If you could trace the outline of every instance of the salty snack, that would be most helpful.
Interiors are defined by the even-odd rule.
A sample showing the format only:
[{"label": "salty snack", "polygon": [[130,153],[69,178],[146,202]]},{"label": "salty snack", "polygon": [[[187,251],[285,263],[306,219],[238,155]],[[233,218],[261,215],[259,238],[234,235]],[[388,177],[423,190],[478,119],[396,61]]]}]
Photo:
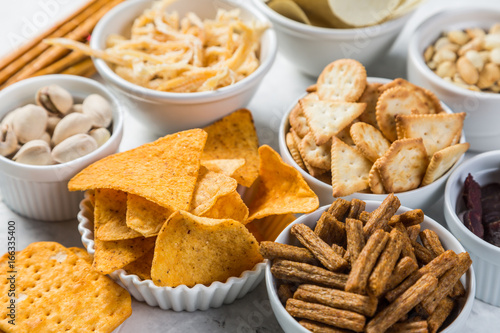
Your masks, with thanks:
[{"label": "salty snack", "polygon": [[[9,290],[10,283],[1,283],[0,288],[2,292],[0,297],[1,311],[0,330],[7,332],[47,332],[68,331],[87,332],[91,331],[100,332],[111,332],[130,316],[132,312],[130,293],[109,278],[92,270],[90,261],[86,252],[81,249],[73,248],[67,248],[55,242],[37,242],[29,245],[23,250],[18,252],[10,258],[6,253],[0,260],[0,275],[6,277],[11,276],[15,283],[15,296],[9,296],[14,293]],[[9,310],[9,305],[13,305],[15,310],[14,316]]]},{"label": "salty snack", "polygon": [[[109,156],[87,167],[71,179],[68,185],[70,190],[86,190],[92,192],[94,249],[93,268],[102,274],[109,274],[121,268],[129,274],[136,274],[142,279],[148,279],[158,286],[176,287],[182,285],[192,287],[198,284],[209,285],[216,281],[225,282],[231,277],[237,277],[263,260],[258,250],[258,241],[274,240],[277,234],[294,219],[293,213],[314,211],[319,205],[318,198],[310,189],[297,170],[283,162],[277,153],[268,146],[258,147],[257,137],[250,110],[238,110],[204,129],[194,129],[169,135],[134,149]],[[270,247],[268,253],[287,253],[287,259],[297,259],[296,249]],[[243,199],[239,193],[238,182],[247,184],[256,195]],[[311,253],[308,263],[317,264]],[[299,249],[299,256],[308,250]],[[208,168],[202,164],[208,160]]]},{"label": "salty snack", "polygon": [[167,12],[169,6],[174,0],[159,0],[133,21],[129,39],[120,35],[109,35],[106,50],[95,50],[84,44],[73,40],[58,38],[45,40],[46,43],[63,47],[105,60],[110,64],[117,75],[130,82],[146,88],[162,91],[185,93],[192,92],[212,91],[230,85],[243,79],[256,70],[259,65],[259,39],[267,27],[255,21],[245,23],[240,19],[238,10],[227,11],[220,8],[215,18],[203,20],[191,12],[180,18],[177,12]]},{"label": "salty snack", "polygon": [[481,186],[476,182],[470,173],[464,181],[464,186],[462,195],[463,201],[463,211],[459,211],[459,217],[467,228],[477,236],[494,245],[500,247],[500,209],[498,204],[500,201],[500,183],[492,183]]},{"label": "salty snack", "polygon": [[385,84],[377,83],[367,83],[366,72],[360,63],[351,59],[339,59],[325,67],[316,84],[307,88],[308,94],[300,99],[289,114],[290,127],[287,136],[287,146],[295,162],[312,176],[331,185],[333,197],[347,196],[357,192],[380,194],[404,192],[428,185],[441,177],[453,166],[469,147],[469,143],[460,143],[465,113],[446,113],[435,95],[431,92],[400,78]]},{"label": "salty snack", "polygon": [[445,80],[458,86],[469,90],[493,93],[500,93],[500,87],[499,83],[500,77],[500,43],[498,22],[486,30],[481,28],[470,28],[463,30],[456,30],[446,31],[432,44],[427,47],[423,54],[425,62],[432,71]]},{"label": "salty snack", "polygon": [[[261,245],[260,251],[264,258],[272,261],[270,270],[277,282],[281,301],[286,310],[303,326],[313,332],[346,332],[345,329],[357,332],[418,332],[437,331],[458,305],[466,292],[454,293],[461,284],[459,280],[472,264],[468,252],[458,253],[444,249],[437,234],[428,228],[421,233],[421,242],[407,242],[403,236],[407,229],[419,225],[419,211],[415,210],[395,215],[400,201],[394,196],[387,199],[374,211],[368,214],[379,220],[398,221],[391,224],[378,223],[373,233],[363,234],[363,222],[349,217],[347,212],[359,206],[361,201],[355,198],[350,202],[339,198],[324,213],[337,211],[338,223],[345,223],[346,227],[343,232],[347,238],[347,246],[339,242],[331,244],[331,249],[342,249],[350,261],[350,266],[331,267],[330,263],[324,261],[324,252],[311,250],[311,243],[320,244],[322,240],[313,237],[315,232],[305,224],[294,224],[290,231],[305,248],[284,244],[274,244],[270,242]],[[419,246],[430,252],[431,260],[426,264],[406,255],[403,251],[405,242],[415,249]],[[282,251],[269,251],[270,248],[287,249]],[[407,227],[401,222],[412,220]],[[316,263],[311,262],[311,256],[317,259]],[[329,239],[339,238],[329,235]],[[436,251],[431,252],[426,246]]]},{"label": "salty snack", "polygon": [[378,1],[352,1],[348,3],[338,0],[273,0],[266,3],[269,7],[278,13],[290,19],[309,25],[336,29],[345,28],[355,28],[373,26],[404,15],[418,7],[422,1],[420,0],[412,0],[394,1],[390,0]]},{"label": "salty snack", "polygon": [[65,163],[86,155],[103,145],[111,137],[112,115],[112,109],[110,103],[104,98],[97,94],[88,95],[81,103],[75,103],[73,96],[65,89],[57,85],[50,85],[41,88],[36,92],[35,100],[37,105],[29,104],[18,108],[6,114],[0,125],[0,154],[9,158],[19,163],[35,165],[50,165],[60,163]]}]

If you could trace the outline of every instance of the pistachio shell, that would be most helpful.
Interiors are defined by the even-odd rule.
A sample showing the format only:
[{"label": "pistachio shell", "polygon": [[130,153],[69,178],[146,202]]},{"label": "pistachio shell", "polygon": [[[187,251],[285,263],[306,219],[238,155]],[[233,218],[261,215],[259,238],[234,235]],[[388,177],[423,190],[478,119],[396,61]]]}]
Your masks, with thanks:
[{"label": "pistachio shell", "polygon": [[51,155],[50,146],[43,140],[32,140],[23,145],[13,158],[14,161],[25,164],[36,165],[50,165],[55,163]]},{"label": "pistachio shell", "polygon": [[52,134],[54,130],[57,125],[61,120],[61,118],[57,116],[49,116],[48,118],[47,125],[47,129],[46,129],[49,134]]},{"label": "pistachio shell", "polygon": [[32,140],[35,140],[41,137],[46,130],[47,123],[48,117],[47,112],[42,107],[31,104],[29,104],[15,111],[15,114],[12,120],[13,129],[20,143],[25,143]]},{"label": "pistachio shell", "polygon": [[66,116],[59,121],[54,130],[52,138],[52,142],[57,145],[67,138],[77,134],[83,133],[87,133],[91,129],[92,125],[92,119],[85,114],[77,113],[71,113]]},{"label": "pistachio shell", "polygon": [[14,119],[15,113],[21,108],[18,108],[6,114],[4,118],[2,120],[0,124],[0,128],[3,128],[7,125],[12,127],[12,120]]},{"label": "pistachio shell", "polygon": [[0,127],[0,155],[5,156],[7,156],[13,154],[18,148],[18,143],[17,138],[11,126],[7,125],[3,125],[5,126]]},{"label": "pistachio shell", "polygon": [[51,85],[40,88],[37,92],[36,97],[36,101],[38,105],[42,106],[50,112],[55,114],[60,113],[64,115],[68,113],[73,105],[73,98],[69,92],[65,89],[57,85]]},{"label": "pistachio shell", "polygon": [[86,155],[97,149],[98,145],[94,138],[87,134],[76,134],[66,139],[54,147],[52,151],[52,156],[54,160],[60,163],[65,163]]},{"label": "pistachio shell", "polygon": [[83,114],[88,115],[92,120],[92,125],[95,127],[108,127],[112,120],[112,110],[111,106],[108,101],[101,96],[97,94],[92,94],[85,98],[82,105],[83,109]]},{"label": "pistachio shell", "polygon": [[48,143],[50,147],[51,141],[51,137],[49,133],[45,132],[44,131],[44,135],[43,133],[42,135],[39,139],[44,141]]},{"label": "pistachio shell", "polygon": [[110,137],[111,135],[109,131],[105,128],[96,128],[98,129],[94,129],[89,132],[89,135],[95,139],[98,145],[98,147],[102,146]]}]

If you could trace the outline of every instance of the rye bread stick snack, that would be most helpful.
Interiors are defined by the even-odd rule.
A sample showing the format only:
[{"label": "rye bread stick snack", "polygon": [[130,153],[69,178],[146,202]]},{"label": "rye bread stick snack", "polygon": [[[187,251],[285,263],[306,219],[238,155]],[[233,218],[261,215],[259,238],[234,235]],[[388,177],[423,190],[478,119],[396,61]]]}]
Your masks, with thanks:
[{"label": "rye bread stick snack", "polygon": [[387,225],[389,220],[395,213],[400,206],[400,202],[398,198],[391,193],[386,197],[382,203],[376,210],[371,213],[369,218],[363,228],[364,233],[367,240],[377,229],[385,229]]},{"label": "rye bread stick snack", "polygon": [[438,304],[433,313],[429,316],[427,320],[428,324],[428,329],[430,333],[434,333],[438,331],[438,330],[452,311],[456,303],[449,297],[444,297]]},{"label": "rye bread stick snack", "polygon": [[354,198],[351,201],[351,202],[348,214],[347,214],[346,218],[358,219],[361,212],[364,211],[366,204],[364,201]]},{"label": "rye bread stick snack", "polygon": [[[347,240],[344,246],[333,244],[330,248],[350,261],[351,251],[355,253],[350,244],[351,240],[361,249],[357,259],[342,273],[333,272],[321,263],[317,266],[288,260],[274,259],[271,265],[271,274],[280,281],[277,286],[280,299],[287,298],[287,308],[299,323],[313,332],[345,332],[345,328],[332,322],[318,321],[321,316],[315,318],[309,317],[314,307],[308,304],[322,305],[314,308],[326,314],[322,306],[338,310],[345,310],[361,314],[376,328],[365,325],[361,330],[365,332],[375,332],[389,330],[393,332],[426,332],[432,313],[441,309],[440,303],[444,299],[450,299],[454,305],[456,296],[451,297],[453,286],[470,266],[467,253],[457,254],[451,250],[446,250],[419,269],[417,260],[403,254],[404,235],[408,228],[421,227],[422,219],[418,210],[409,211],[398,215],[408,217],[409,226],[405,227],[402,219],[393,225],[383,224],[373,233],[366,243],[361,221],[350,218],[347,209],[338,222],[345,223]],[[294,293],[291,300],[287,291],[284,298],[279,284],[285,284],[284,290],[288,290],[290,282],[294,284]],[[436,324],[451,314],[444,311],[436,318]],[[327,212],[339,207],[342,201],[338,200],[325,210]],[[306,226],[300,227],[310,229],[315,225],[308,221]],[[373,213],[363,211],[357,214],[371,216]],[[414,242],[427,251],[418,238]],[[363,206],[362,204],[350,202],[350,206],[356,205]],[[428,312],[423,308],[423,304],[428,304]],[[406,241],[415,252],[411,241]],[[290,240],[291,244],[298,244],[298,241]],[[322,256],[312,251],[313,256]],[[332,279],[338,282],[331,283]]]},{"label": "rye bread stick snack", "polygon": [[350,218],[347,218],[345,223],[346,225],[346,232],[347,242],[346,249],[349,255],[349,260],[352,267],[358,258],[358,257],[365,245],[365,240],[363,230],[363,223],[359,220],[354,219]]},{"label": "rye bread stick snack", "polygon": [[302,262],[313,265],[318,265],[319,262],[310,251],[304,248],[301,248],[286,244],[282,244],[274,242],[268,241],[262,241],[260,244],[260,252],[262,256],[266,259],[272,260],[277,258],[289,260],[298,262]]},{"label": "rye bread stick snack", "polygon": [[415,209],[403,213],[392,216],[388,222],[391,226],[399,222],[403,224],[406,228],[410,226],[422,223],[424,219],[424,214],[422,210],[420,209]]},{"label": "rye bread stick snack", "polygon": [[346,231],[345,224],[339,221],[331,214],[326,210],[321,216],[314,230],[315,234],[324,241],[328,244],[332,244],[343,245],[346,240]]},{"label": "rye bread stick snack", "polygon": [[417,262],[417,258],[416,260],[415,252],[408,234],[408,230],[404,226],[402,223],[397,223],[393,225],[393,228],[399,230],[401,233],[403,240],[403,244],[401,252],[403,257],[408,257],[412,259],[416,264]]}]

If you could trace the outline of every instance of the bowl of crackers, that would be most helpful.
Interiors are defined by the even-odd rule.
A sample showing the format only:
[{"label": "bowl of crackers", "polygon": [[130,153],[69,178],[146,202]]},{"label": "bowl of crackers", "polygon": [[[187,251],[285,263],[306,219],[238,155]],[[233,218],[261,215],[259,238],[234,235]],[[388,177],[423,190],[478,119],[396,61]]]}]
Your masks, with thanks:
[{"label": "bowl of crackers", "polygon": [[467,116],[464,122],[464,131],[472,150],[481,152],[500,149],[500,132],[497,125],[500,121],[500,114],[497,107],[500,101],[500,12],[497,8],[482,8],[472,7],[441,11],[423,21],[410,39],[407,66],[409,81],[431,90],[445,103],[451,107],[455,112],[465,112]]},{"label": "bowl of crackers", "polygon": [[121,3],[108,12],[99,22],[93,31],[90,46],[65,39],[54,39],[47,42],[93,55],[96,69],[103,78],[122,99],[132,114],[152,132],[163,134],[204,126],[248,104],[275,59],[277,48],[276,35],[267,18],[251,6],[243,2],[205,0],[201,1],[187,0],[174,2],[169,0],[151,1],[134,0]]},{"label": "bowl of crackers", "polygon": [[404,206],[428,208],[442,196],[447,177],[460,162],[469,146],[462,132],[464,113],[454,113],[431,92],[402,79],[367,78],[365,68],[358,62],[351,59],[340,59],[328,65],[319,77],[316,84],[306,89],[309,91],[298,100],[283,117],[279,134],[280,151],[285,161],[296,168],[318,195],[322,205],[331,203],[334,197],[343,197],[382,201],[388,193],[396,193]]},{"label": "bowl of crackers", "polygon": [[275,27],[279,42],[279,47],[283,55],[289,60],[301,71],[312,76],[318,76],[326,65],[334,60],[348,57],[353,58],[368,66],[389,50],[392,44],[420,1],[369,1],[305,0],[274,0],[270,1],[252,0],[255,7],[269,18]]},{"label": "bowl of crackers", "polygon": [[94,163],[73,177],[68,184],[70,191],[86,191],[86,197],[81,203],[78,218],[82,242],[92,257],[94,270],[118,281],[138,300],[152,306],[179,311],[204,310],[230,303],[252,291],[264,277],[264,261],[259,252],[259,242],[274,239],[295,218],[294,214],[311,212],[319,208],[319,200],[296,169],[283,162],[278,153],[267,145],[259,146],[250,110],[239,110],[202,129],[194,129],[171,134],[131,150],[121,152]]},{"label": "bowl of crackers", "polygon": [[459,242],[445,228],[416,209],[412,210],[402,206],[396,196],[390,195],[382,202],[338,199],[330,205],[324,206],[313,213],[302,216],[287,227],[274,242],[261,242],[261,253],[268,261],[266,268],[266,284],[270,301],[276,317],[285,332],[347,331],[364,332],[394,332],[409,331],[452,332],[463,326],[471,311],[475,294],[475,279],[470,257]]},{"label": "bowl of crackers", "polygon": [[500,209],[499,205],[500,189],[500,150],[479,154],[467,160],[456,169],[447,181],[444,199],[444,214],[448,228],[460,241],[471,256],[476,274],[477,286],[476,298],[495,306],[500,306],[500,287],[496,281],[500,272],[500,264],[498,260],[500,253]]}]

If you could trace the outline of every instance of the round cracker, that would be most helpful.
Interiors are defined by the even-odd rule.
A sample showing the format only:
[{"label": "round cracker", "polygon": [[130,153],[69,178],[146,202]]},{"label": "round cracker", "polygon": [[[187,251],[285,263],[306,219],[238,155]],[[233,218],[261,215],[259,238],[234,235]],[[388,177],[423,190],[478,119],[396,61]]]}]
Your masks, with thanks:
[{"label": "round cracker", "polygon": [[366,88],[367,80],[366,70],[362,64],[355,60],[351,59],[340,59],[331,63],[324,68],[317,81],[317,91],[318,95],[321,100],[331,100],[351,102],[356,102],[361,96]]}]

